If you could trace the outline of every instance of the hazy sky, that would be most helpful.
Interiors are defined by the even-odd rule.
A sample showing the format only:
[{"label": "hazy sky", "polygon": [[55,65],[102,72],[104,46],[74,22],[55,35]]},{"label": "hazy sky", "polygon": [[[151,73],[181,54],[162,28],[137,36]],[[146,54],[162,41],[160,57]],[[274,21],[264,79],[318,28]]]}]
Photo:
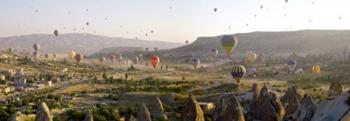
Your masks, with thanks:
[{"label": "hazy sky", "polygon": [[[350,13],[349,0],[288,0],[288,4],[283,0],[1,0],[0,5],[0,37],[27,34],[37,34],[41,33],[50,34],[56,29],[61,33],[71,33],[75,32],[84,33],[92,33],[115,37],[139,38],[140,39],[182,42],[186,40],[193,41],[199,36],[213,36],[225,34],[249,32],[254,31],[279,31],[307,29],[350,29]],[[217,12],[214,12],[214,8],[217,8]],[[153,35],[149,32],[153,30]],[[90,25],[86,26],[87,21]],[[263,9],[259,8],[263,5]],[[148,36],[144,35],[148,32]]]}]

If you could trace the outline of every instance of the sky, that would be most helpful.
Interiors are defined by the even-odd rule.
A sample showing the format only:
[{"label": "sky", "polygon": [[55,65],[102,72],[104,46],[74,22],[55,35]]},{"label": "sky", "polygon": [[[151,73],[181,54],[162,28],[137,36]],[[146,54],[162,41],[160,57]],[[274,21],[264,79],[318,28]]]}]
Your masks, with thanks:
[{"label": "sky", "polygon": [[[54,30],[58,30],[60,34],[65,33],[88,33],[113,37],[136,38],[146,40],[157,40],[183,43],[187,40],[192,41],[201,36],[216,36],[226,34],[243,33],[257,31],[290,31],[310,29],[326,29],[339,30],[350,29],[350,14],[346,13],[350,11],[350,0],[288,0],[287,4],[285,0],[0,0],[0,37],[34,34],[52,34]],[[217,11],[213,11],[216,7]],[[88,21],[89,25],[85,25]]]}]

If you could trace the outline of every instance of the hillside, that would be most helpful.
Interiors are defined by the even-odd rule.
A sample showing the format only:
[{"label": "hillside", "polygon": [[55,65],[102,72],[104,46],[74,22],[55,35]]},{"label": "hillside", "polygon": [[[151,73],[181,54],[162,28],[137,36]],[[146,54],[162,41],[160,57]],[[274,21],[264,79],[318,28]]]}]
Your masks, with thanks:
[{"label": "hillside", "polygon": [[94,53],[104,48],[119,47],[145,47],[152,48],[157,47],[160,49],[167,49],[181,46],[181,44],[177,43],[166,42],[158,41],[150,41],[131,39],[112,37],[101,36],[89,34],[79,34],[73,33],[75,34],[62,34],[57,37],[52,35],[44,34],[26,35],[20,36],[6,37],[0,38],[0,49],[14,48],[19,50],[32,51],[32,46],[34,43],[38,43],[41,45],[41,49],[43,53],[65,53],[68,51],[74,50],[85,54],[89,54]]},{"label": "hillside", "polygon": [[[262,32],[242,33],[236,34],[238,41],[238,46],[234,51],[234,55],[240,57],[244,55],[247,51],[252,50],[258,53],[263,53],[264,55],[275,56],[286,56],[294,52],[301,55],[312,54],[319,54],[330,53],[338,55],[342,54],[344,47],[350,45],[350,30],[306,30],[302,31],[278,32]],[[186,55],[207,56],[209,51],[214,48],[219,49],[220,56],[224,56],[224,53],[220,40],[222,36],[217,36],[213,37],[199,37],[192,43],[188,45],[168,50],[161,51],[164,56],[178,57]]]}]

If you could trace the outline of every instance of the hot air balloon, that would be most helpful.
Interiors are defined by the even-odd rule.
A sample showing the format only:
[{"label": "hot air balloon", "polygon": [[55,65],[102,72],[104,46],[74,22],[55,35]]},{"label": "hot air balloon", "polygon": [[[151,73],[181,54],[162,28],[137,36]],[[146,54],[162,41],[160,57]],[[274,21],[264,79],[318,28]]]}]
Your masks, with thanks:
[{"label": "hot air balloon", "polygon": [[217,8],[214,8],[214,12],[217,12]]},{"label": "hot air balloon", "polygon": [[89,26],[91,24],[88,22],[86,22],[86,25]]},{"label": "hot air balloon", "polygon": [[257,69],[254,67],[249,67],[247,70],[247,74],[250,76],[254,76],[252,77],[256,76]]},{"label": "hot air balloon", "polygon": [[54,30],[54,35],[57,37],[59,33],[58,30]]},{"label": "hot air balloon", "polygon": [[194,69],[198,69],[197,68],[200,63],[200,59],[198,58],[192,58],[191,63],[193,65]]},{"label": "hot air balloon", "polygon": [[297,65],[297,61],[295,60],[291,59],[289,60],[288,60],[287,64],[289,69],[291,72],[294,71]]},{"label": "hot air balloon", "polygon": [[217,49],[213,49],[210,51],[211,55],[211,56],[216,57],[218,54],[218,50]]},{"label": "hot air balloon", "polygon": [[57,57],[57,56],[54,52],[53,57],[55,60]]},{"label": "hot air balloon", "polygon": [[8,48],[8,52],[12,52],[16,49],[13,48]]},{"label": "hot air balloon", "polygon": [[187,44],[190,42],[187,40],[184,42]]},{"label": "hot air balloon", "polygon": [[39,52],[38,51],[34,51],[33,53],[33,57],[36,58],[40,57],[39,56]]},{"label": "hot air balloon", "polygon": [[138,55],[139,59],[142,59],[143,55],[141,54]]},{"label": "hot air balloon", "polygon": [[160,60],[160,58],[158,56],[154,55],[152,55],[150,59],[150,62],[154,69],[155,69],[158,64],[159,64]]},{"label": "hot air balloon", "polygon": [[6,77],[4,75],[0,75],[0,79],[1,81],[5,81]]},{"label": "hot air balloon", "polygon": [[74,51],[70,51],[68,54],[69,58],[74,59],[76,55],[76,52]]},{"label": "hot air balloon", "polygon": [[317,74],[321,73],[321,71],[320,66],[316,64],[317,65],[313,65],[312,68],[312,73]]},{"label": "hot air balloon", "polygon": [[83,55],[81,54],[76,54],[74,58],[77,62],[78,63],[80,63],[83,58]]},{"label": "hot air balloon", "polygon": [[240,65],[234,65],[231,72],[231,75],[235,80],[238,84],[239,83],[246,73],[246,70],[244,66]]},{"label": "hot air balloon", "polygon": [[35,51],[39,51],[40,49],[40,45],[37,43],[33,45],[34,52]]},{"label": "hot air balloon", "polygon": [[249,63],[254,63],[255,62],[257,58],[257,54],[251,51],[249,51],[246,55],[246,61]]},{"label": "hot air balloon", "polygon": [[118,54],[118,58],[120,62],[124,59],[123,58],[122,54]]},{"label": "hot air balloon", "polygon": [[49,58],[49,54],[47,52],[45,55],[46,60],[47,59]]},{"label": "hot air balloon", "polygon": [[111,63],[114,63],[115,57],[115,55],[111,55],[110,57]]},{"label": "hot air balloon", "polygon": [[103,56],[102,55],[99,59],[100,62],[103,63],[105,62],[106,58]]},{"label": "hot air balloon", "polygon": [[237,40],[235,36],[229,35],[224,35],[221,40],[221,43],[228,56],[230,56],[232,52],[237,45]]},{"label": "hot air balloon", "polygon": [[134,64],[138,64],[139,60],[140,60],[138,56],[137,55],[134,59]]}]

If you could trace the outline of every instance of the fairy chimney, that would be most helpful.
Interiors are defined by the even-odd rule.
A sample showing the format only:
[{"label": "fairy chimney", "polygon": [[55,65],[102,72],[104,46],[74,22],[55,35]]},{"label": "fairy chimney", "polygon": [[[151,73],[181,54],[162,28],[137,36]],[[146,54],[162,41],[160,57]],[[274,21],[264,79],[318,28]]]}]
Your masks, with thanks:
[{"label": "fairy chimney", "polygon": [[185,107],[181,115],[183,121],[205,121],[204,116],[204,115],[203,111],[198,103],[195,98],[196,97],[194,97],[190,95],[190,96],[187,100],[185,104]]}]

